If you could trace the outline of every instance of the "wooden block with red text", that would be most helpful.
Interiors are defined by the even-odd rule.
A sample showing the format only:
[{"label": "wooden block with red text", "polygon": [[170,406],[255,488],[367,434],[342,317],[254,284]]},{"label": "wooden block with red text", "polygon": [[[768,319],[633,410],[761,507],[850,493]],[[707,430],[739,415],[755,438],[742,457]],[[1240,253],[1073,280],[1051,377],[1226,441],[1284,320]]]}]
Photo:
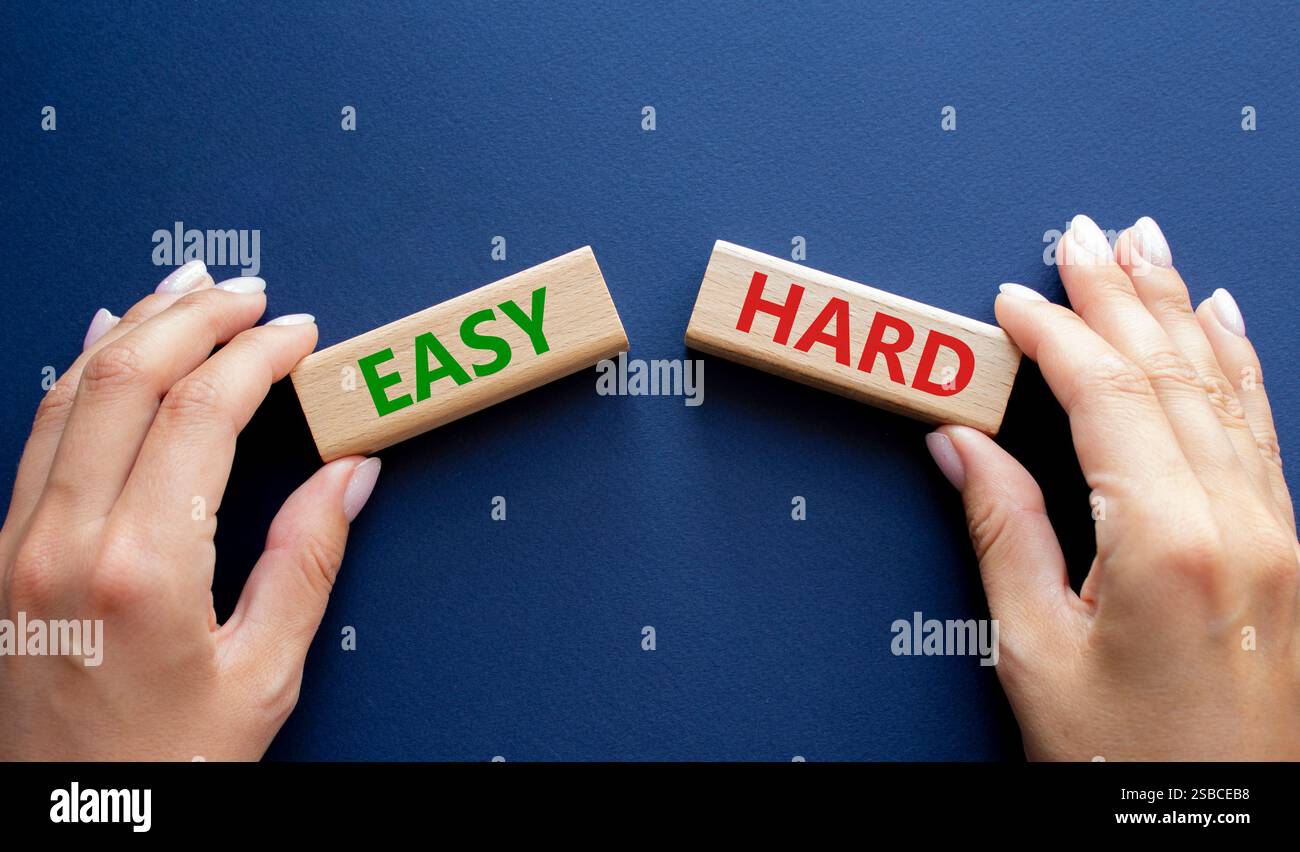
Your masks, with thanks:
[{"label": "wooden block with red text", "polygon": [[627,351],[627,338],[591,248],[584,247],[312,354],[297,365],[290,375],[321,457],[326,461],[353,454],[368,454]]},{"label": "wooden block with red text", "polygon": [[691,347],[928,422],[963,424],[994,435],[1000,427],[1021,354],[1000,328],[720,240],[715,244],[686,333],[686,342]]}]

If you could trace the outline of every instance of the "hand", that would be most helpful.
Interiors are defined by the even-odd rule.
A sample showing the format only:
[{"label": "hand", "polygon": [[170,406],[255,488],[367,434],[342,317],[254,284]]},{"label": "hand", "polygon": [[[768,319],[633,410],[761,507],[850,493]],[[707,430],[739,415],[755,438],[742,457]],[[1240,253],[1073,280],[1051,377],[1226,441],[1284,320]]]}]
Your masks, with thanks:
[{"label": "hand", "polygon": [[1022,729],[1026,753],[1033,760],[1300,759],[1300,635],[1296,619],[1300,545],[1259,364],[1233,297],[1221,289],[1194,311],[1159,226],[1147,217],[1120,235],[1113,249],[1090,218],[1077,216],[1058,247],[1058,268],[1074,311],[1051,303],[1021,285],[1004,285],[995,305],[998,321],[1027,356],[1037,362],[1048,385],[1068,414],[1076,451],[1093,496],[1098,553],[1078,596],[1070,589],[1062,553],[1046,516],[1041,491],[1026,470],[989,438],[969,428],[944,426],[926,440],[943,472],[961,492],[992,616],[1000,621],[1001,652],[997,670]]},{"label": "hand", "polygon": [[95,315],[81,355],[42,401],[21,461],[7,518],[0,533],[0,616],[11,621],[100,620],[102,644],[88,627],[73,655],[0,656],[0,759],[123,760],[258,759],[296,703],[307,646],[317,629],[342,558],[350,522],[364,505],[379,472],[378,459],[344,458],[325,465],[288,499],[271,526],[266,546],[229,621],[218,627],[211,599],[216,518],[231,467],[236,438],[274,383],[314,348],[318,332],[310,315],[293,315],[253,328],[266,307],[262,280],[243,277],[214,286],[201,261],[179,268],[119,320],[103,309]]}]

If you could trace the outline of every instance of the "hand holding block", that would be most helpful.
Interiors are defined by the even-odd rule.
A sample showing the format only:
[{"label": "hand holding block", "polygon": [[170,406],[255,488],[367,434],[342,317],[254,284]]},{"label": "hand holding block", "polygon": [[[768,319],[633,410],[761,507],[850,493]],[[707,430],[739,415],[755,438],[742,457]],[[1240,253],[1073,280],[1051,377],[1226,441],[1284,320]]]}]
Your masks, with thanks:
[{"label": "hand holding block", "polygon": [[685,335],[690,347],[929,422],[964,424],[995,435],[1001,423],[1021,354],[1000,328],[720,240],[716,243]]},{"label": "hand holding block", "polygon": [[300,362],[290,374],[321,457],[326,461],[352,454],[368,454],[597,363],[627,349],[627,338],[591,248],[584,247],[315,353]]}]

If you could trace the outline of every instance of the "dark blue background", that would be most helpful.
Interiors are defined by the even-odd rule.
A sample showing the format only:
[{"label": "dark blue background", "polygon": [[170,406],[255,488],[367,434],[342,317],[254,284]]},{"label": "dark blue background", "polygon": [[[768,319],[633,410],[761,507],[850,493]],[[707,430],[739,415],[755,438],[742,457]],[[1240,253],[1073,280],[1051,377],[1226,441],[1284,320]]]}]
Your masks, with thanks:
[{"label": "dark blue background", "polygon": [[[1298,77],[1297,5],[912,4],[467,4],[135,4],[121,12],[7,3],[1,56],[4,270],[0,453],[9,479],[41,392],[40,368],[70,362],[96,307],[122,312],[166,273],[151,264],[152,232],[172,226],[260,229],[270,314],[313,312],[325,346],[587,243],[594,247],[638,358],[686,358],[682,336],[712,243],[718,237],[788,257],[792,235],[807,237],[808,264],[990,322],[997,283],[1016,279],[1063,300],[1057,273],[1043,262],[1044,235],[1081,211],[1116,229],[1147,213],[1159,219],[1198,301],[1220,285],[1235,293],[1263,359],[1284,448],[1300,430],[1295,299]],[[307,667],[301,703],[270,752],[274,758],[635,759],[1016,759],[1020,739],[993,672],[969,658],[895,658],[888,652],[894,618],[983,616],[986,608],[957,500],[925,454],[922,425],[711,358],[702,408],[671,398],[601,398],[587,371],[388,450],[376,495],[354,527],[346,562]],[[242,440],[219,534],[218,611],[229,611],[277,504],[319,464],[288,383],[276,389]],[[1077,578],[1091,558],[1091,518],[1063,419],[1032,366],[1022,371],[1000,440],[1042,480]],[[508,497],[508,522],[488,520],[493,495]],[[958,108],[958,131],[940,132],[942,106]],[[44,104],[58,107],[57,132],[39,130]],[[342,105],[358,107],[357,132],[340,130]],[[508,238],[508,261],[489,259],[492,236]],[[640,650],[641,626],[657,628],[658,651]],[[807,497],[808,521],[790,520],[792,496]],[[358,650],[340,650],[342,626],[357,627]],[[657,108],[657,131],[640,130],[642,106]],[[1258,131],[1240,129],[1245,104],[1258,109]]]}]

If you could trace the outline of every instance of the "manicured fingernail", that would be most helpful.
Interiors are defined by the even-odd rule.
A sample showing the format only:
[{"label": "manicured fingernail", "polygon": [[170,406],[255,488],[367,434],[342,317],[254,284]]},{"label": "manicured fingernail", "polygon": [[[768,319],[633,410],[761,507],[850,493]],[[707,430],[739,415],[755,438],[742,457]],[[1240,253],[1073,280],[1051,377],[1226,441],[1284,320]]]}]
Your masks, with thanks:
[{"label": "manicured fingernail", "polygon": [[266,288],[266,282],[261,277],[239,277],[223,281],[215,285],[217,289],[233,293],[244,294],[251,294],[264,292]]},{"label": "manicured fingernail", "polygon": [[1246,336],[1243,316],[1234,298],[1226,289],[1219,288],[1215,290],[1212,296],[1212,306],[1215,314],[1221,324],[1230,331],[1237,335],[1242,337]]},{"label": "manicured fingernail", "polygon": [[302,313],[280,316],[267,322],[266,325],[282,326],[308,324],[315,323],[314,315]]},{"label": "manicured fingernail", "polygon": [[101,308],[94,315],[86,333],[83,343],[83,352],[96,342],[106,333],[118,324],[120,318],[115,316],[105,308]]},{"label": "manicured fingernail", "polygon": [[1006,282],[999,285],[999,290],[1002,294],[1019,299],[1034,301],[1047,301],[1046,297],[1034,290],[1018,283]]},{"label": "manicured fingernail", "polygon": [[353,521],[365,505],[372,493],[381,469],[381,462],[379,458],[372,457],[365,460],[356,466],[346,487],[343,499],[343,509],[346,517],[349,522]]},{"label": "manicured fingernail", "polygon": [[185,293],[197,287],[205,278],[207,271],[204,262],[196,259],[181,266],[168,275],[156,288],[156,293]]},{"label": "manicured fingernail", "polygon": [[1096,257],[1107,257],[1112,255],[1112,250],[1110,244],[1105,235],[1091,218],[1083,214],[1078,214],[1072,220],[1068,232],[1071,236],[1074,243],[1087,252]]},{"label": "manicured fingernail", "polygon": [[1131,239],[1137,252],[1140,257],[1153,265],[1167,268],[1172,267],[1172,256],[1168,245],[1158,224],[1150,217],[1142,216],[1134,225],[1131,231]]},{"label": "manicured fingernail", "polygon": [[945,477],[959,491],[965,486],[965,472],[963,463],[947,435],[939,432],[934,432],[926,435],[926,445],[936,464]]}]

